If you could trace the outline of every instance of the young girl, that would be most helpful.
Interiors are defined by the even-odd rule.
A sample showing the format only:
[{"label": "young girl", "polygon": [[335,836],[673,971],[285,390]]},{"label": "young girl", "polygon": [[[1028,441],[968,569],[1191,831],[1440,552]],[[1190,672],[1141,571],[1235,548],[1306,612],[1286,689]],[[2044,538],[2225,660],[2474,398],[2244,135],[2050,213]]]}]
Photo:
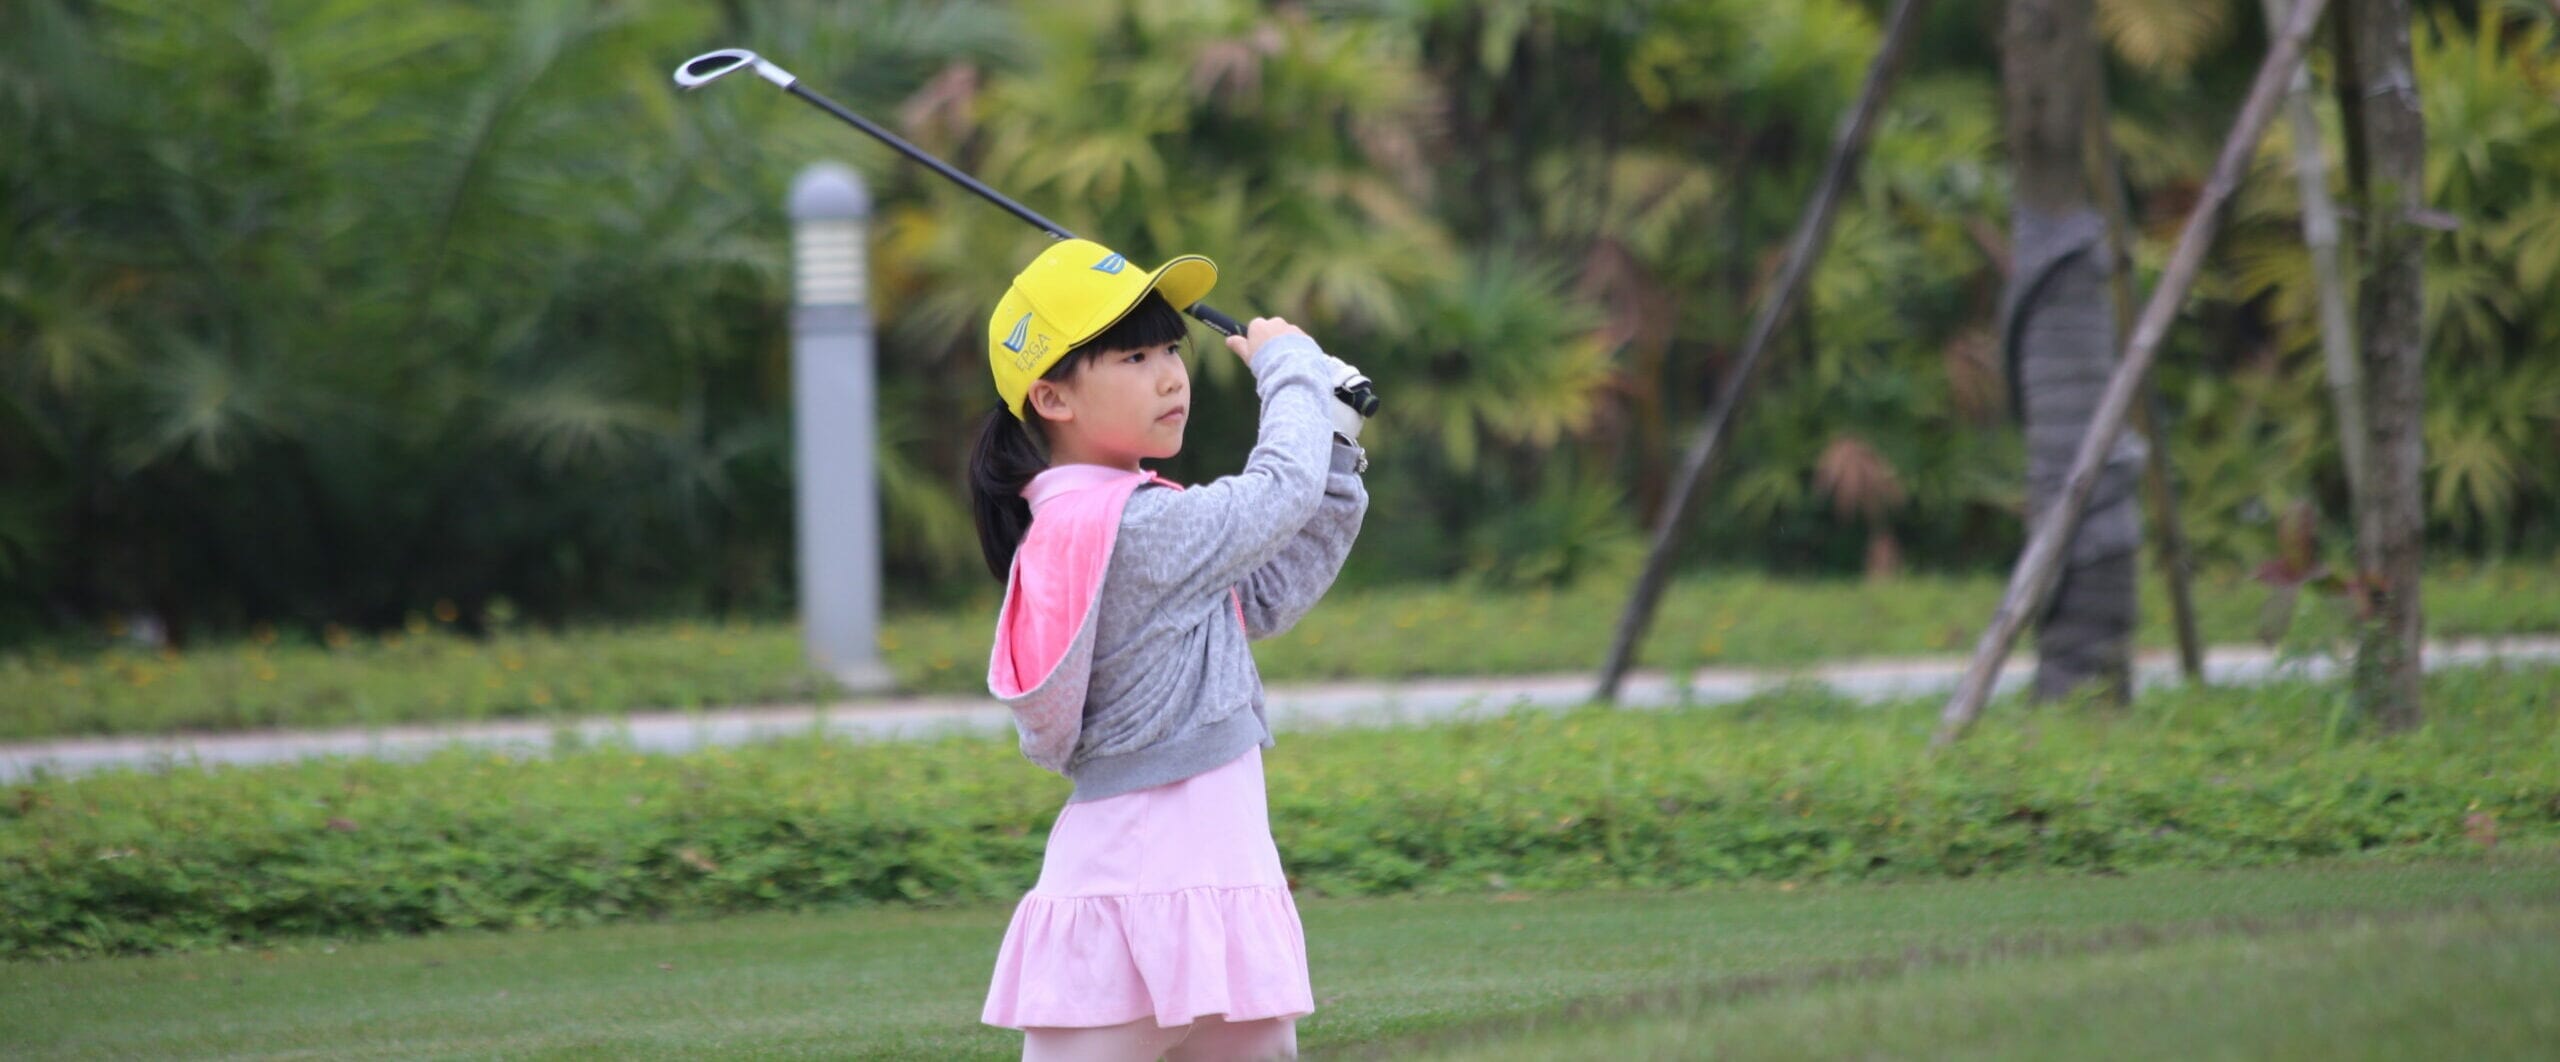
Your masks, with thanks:
[{"label": "young girl", "polygon": [[976,520],[989,569],[1007,585],[989,666],[989,690],[1013,709],[1025,757],[1075,784],[1049,835],[1040,880],[1018,907],[1000,949],[982,1021],[1025,1031],[1025,1061],[1294,1058],[1296,1020],[1314,1010],[1301,925],[1269,830],[1261,750],[1273,744],[1248,641],[1285,631],[1314,605],[1336,576],[1366,512],[1359,416],[1332,394],[1354,371],[1283,320],[1258,319],[1226,344],[1252,371],[1261,401],[1259,440],[1241,473],[1185,490],[1140,467],[1178,453],[1192,406],[1181,313],[1214,286],[1215,265],[1193,255],[1148,272],[1088,240],[1056,243],[1019,274],[990,319],[989,361],[1004,407],[988,415],[971,459]]}]

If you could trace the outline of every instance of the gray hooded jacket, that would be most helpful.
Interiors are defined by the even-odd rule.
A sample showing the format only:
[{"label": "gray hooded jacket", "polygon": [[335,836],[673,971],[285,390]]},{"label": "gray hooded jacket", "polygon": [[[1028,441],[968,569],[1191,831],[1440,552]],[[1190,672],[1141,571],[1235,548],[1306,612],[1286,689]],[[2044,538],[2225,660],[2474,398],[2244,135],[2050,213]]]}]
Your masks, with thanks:
[{"label": "gray hooded jacket", "polygon": [[1265,344],[1251,364],[1262,406],[1258,441],[1242,472],[1181,491],[1155,484],[1140,486],[1126,499],[1100,589],[1063,657],[1034,686],[1008,698],[993,679],[1003,661],[991,661],[991,690],[1014,711],[1027,758],[1074,781],[1070,802],[1091,801],[1173,782],[1222,766],[1256,745],[1272,746],[1260,680],[1247,642],[1286,631],[1310,610],[1336,577],[1366,513],[1362,451],[1332,434],[1325,403],[1332,403],[1322,349],[1310,338],[1291,336]]}]

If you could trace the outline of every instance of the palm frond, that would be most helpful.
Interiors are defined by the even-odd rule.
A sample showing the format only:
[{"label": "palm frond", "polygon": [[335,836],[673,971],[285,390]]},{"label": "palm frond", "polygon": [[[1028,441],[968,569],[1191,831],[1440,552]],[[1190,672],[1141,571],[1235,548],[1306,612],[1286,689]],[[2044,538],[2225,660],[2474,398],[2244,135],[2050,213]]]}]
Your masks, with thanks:
[{"label": "palm frond", "polygon": [[2174,78],[2184,76],[2201,56],[2224,39],[2232,27],[2233,10],[2229,0],[2095,0],[2095,22],[2102,38],[2126,63]]},{"label": "palm frond", "polygon": [[551,470],[566,471],[625,457],[650,438],[674,436],[680,425],[676,417],[668,412],[618,393],[603,370],[569,367],[522,387],[493,396],[490,425],[502,437],[514,440]]},{"label": "palm frond", "polygon": [[129,471],[184,457],[209,470],[228,471],[258,439],[280,435],[286,428],[278,381],[237,358],[181,337],[169,336],[149,357],[147,370],[136,375],[139,415],[125,425],[129,433],[118,447],[120,462]]}]

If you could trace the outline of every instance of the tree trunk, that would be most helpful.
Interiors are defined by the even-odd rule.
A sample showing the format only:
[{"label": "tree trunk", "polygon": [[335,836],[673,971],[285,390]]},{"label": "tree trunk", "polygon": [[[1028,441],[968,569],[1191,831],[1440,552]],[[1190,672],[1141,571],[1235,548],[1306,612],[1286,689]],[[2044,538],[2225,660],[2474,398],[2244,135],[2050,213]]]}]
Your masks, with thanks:
[{"label": "tree trunk", "polygon": [[2423,628],[2420,583],[2424,521],[2423,472],[2424,353],[2421,334],[2424,233],[2415,220],[2424,206],[2424,129],[2409,40],[2411,14],[2406,0],[2344,0],[2339,9],[2337,91],[2348,141],[2349,199],[2357,205],[2358,243],[2363,270],[2356,298],[2372,443],[2371,511],[2359,526],[2371,525],[2375,540],[2360,542],[2359,556],[2374,559],[2358,581],[2369,597],[2359,613],[2355,685],[2358,704],[2387,730],[2411,728],[2421,720],[2420,684]]},{"label": "tree trunk", "polygon": [[[2085,126],[2093,83],[2088,71],[2098,60],[2089,0],[2011,0],[2003,31],[2003,77],[2008,136],[2016,188],[2012,216],[2016,261],[2004,299],[2004,352],[2013,367],[2028,448],[2028,519],[2031,526],[2053,507],[2115,362],[2116,333],[2109,283],[2114,258],[2084,160]],[[2114,699],[2128,698],[2141,518],[2136,490],[2146,448],[2140,437],[2127,432],[2112,450],[2049,600],[2035,610],[2039,660],[2033,692],[2040,699],[2056,698],[2095,681]]]}]

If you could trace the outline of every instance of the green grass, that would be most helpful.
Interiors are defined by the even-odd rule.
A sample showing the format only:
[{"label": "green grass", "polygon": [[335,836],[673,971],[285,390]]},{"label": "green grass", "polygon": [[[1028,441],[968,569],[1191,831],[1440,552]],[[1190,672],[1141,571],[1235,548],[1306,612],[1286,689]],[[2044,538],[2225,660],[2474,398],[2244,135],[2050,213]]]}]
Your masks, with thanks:
[{"label": "green grass", "polygon": [[[1849,1053],[1923,1057],[1981,1049],[2034,1054],[2142,1041],[2100,1040],[2226,998],[2289,1006],[2285,1020],[2337,1020],[2400,988],[2427,989],[2425,1008],[2439,1007],[2445,992],[2411,982],[2432,973],[2469,995],[2462,1019],[2497,1028],[2549,1029],[2553,906],[2560,903],[2560,863],[2549,850],[2464,862],[2391,867],[2352,862],[2245,871],[1796,888],[1757,885],[1696,891],[1302,901],[1320,1010],[1300,1027],[1307,1054],[1396,1056],[1524,1036],[1563,1035],[1559,1050],[1530,1057],[1607,1057],[1585,1024],[1595,1015],[1678,1016],[1711,1032],[1776,1021],[1748,1042],[1785,1054],[1793,1036]],[[305,939],[260,952],[0,965],[0,1052],[16,1058],[199,1057],[641,1057],[1014,1058],[1018,1036],[975,1024],[1007,908],[980,906],[936,911],[882,909],[512,934],[465,933],[358,945]],[[1860,1026],[1857,1015],[1933,1012],[1948,1014],[1908,1030]],[[2255,1040],[2245,1011],[2211,1011],[2241,1047],[2301,1043]],[[2009,1039],[1985,1041],[2012,1012],[2032,1023]],[[1647,1021],[1640,1036],[1686,1036],[1686,1027]],[[2394,956],[2415,951],[2424,964],[2398,969]],[[1664,1040],[1627,1040],[1639,1055]]]},{"label": "green grass", "polygon": [[2153,949],[1993,964],[1730,1002],[1693,1003],[1675,1015],[1588,1020],[1431,1056],[1451,1062],[1541,1062],[1561,1058],[1656,1059],[1716,1058],[2232,1058],[2549,1059],[2560,1027],[2560,909],[2495,907],[2315,925],[2290,931],[2196,939]]},{"label": "green grass", "polygon": [[[377,637],[288,635],[167,653],[43,649],[0,653],[0,740],[69,735],[383,724],[805,701],[838,695],[829,683],[804,670],[797,626],[774,622],[678,623],[549,632],[516,630],[483,642],[454,635],[450,623],[420,614],[405,629]],[[1256,649],[1267,682],[1570,671],[1594,668],[1604,654],[1627,588],[1592,580],[1568,591],[1497,593],[1466,585],[1347,591],[1334,595],[1295,630]],[[1845,657],[1959,652],[1968,647],[2000,596],[1997,576],[1909,578],[1883,584],[1720,575],[1683,581],[1668,591],[1643,656],[1649,665],[1782,664]],[[2560,567],[2514,565],[2440,570],[2426,587],[2429,633],[2439,637],[2560,630]],[[881,638],[885,658],[908,692],[979,693],[994,609],[987,604],[957,611],[893,616]],[[2228,643],[2253,639],[2266,590],[2243,578],[2200,580],[2201,626],[2209,642]],[[2142,643],[2155,647],[2172,644],[2166,609],[2155,579],[2144,584]],[[2307,607],[2303,634],[2316,634],[2324,621]]]}]

